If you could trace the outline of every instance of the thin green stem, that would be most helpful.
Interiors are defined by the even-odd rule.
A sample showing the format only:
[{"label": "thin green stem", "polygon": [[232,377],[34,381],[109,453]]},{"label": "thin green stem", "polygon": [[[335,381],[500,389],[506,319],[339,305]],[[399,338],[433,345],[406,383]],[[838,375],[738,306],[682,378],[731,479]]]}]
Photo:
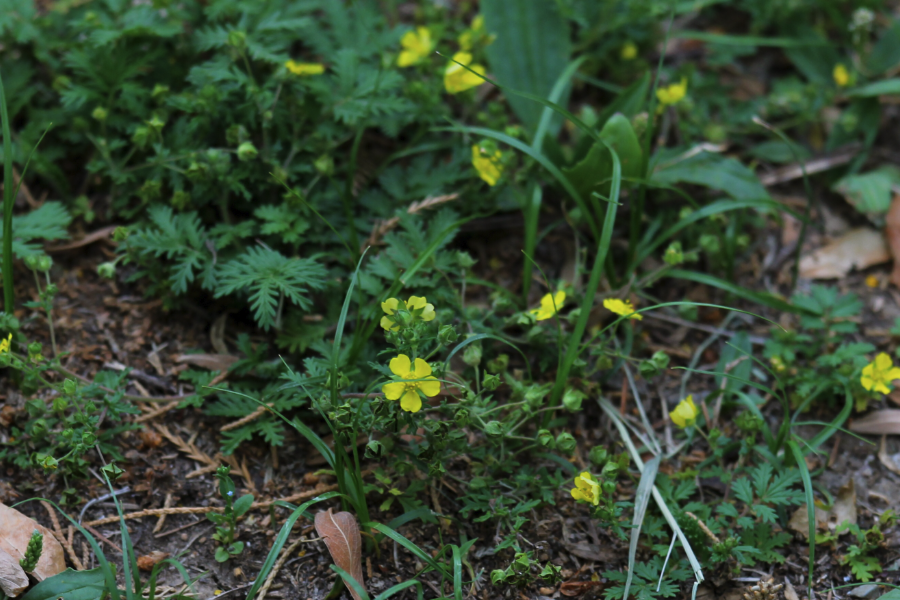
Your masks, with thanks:
[{"label": "thin green stem", "polygon": [[14,310],[14,298],[12,260],[12,218],[14,199],[13,192],[14,186],[12,168],[12,156],[11,137],[9,119],[2,79],[0,77],[0,120],[2,120],[4,176],[3,223],[3,260],[2,264],[4,297],[4,310],[7,315],[12,315]]}]

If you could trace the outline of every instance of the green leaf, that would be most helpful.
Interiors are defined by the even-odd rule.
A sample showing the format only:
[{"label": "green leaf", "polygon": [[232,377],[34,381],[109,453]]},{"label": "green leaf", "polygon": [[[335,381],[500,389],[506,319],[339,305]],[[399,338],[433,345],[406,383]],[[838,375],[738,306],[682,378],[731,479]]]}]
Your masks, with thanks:
[{"label": "green leaf", "polygon": [[880,74],[890,70],[900,62],[900,21],[895,21],[892,27],[886,30],[878,41],[873,46],[865,61],[866,70],[874,74]]},{"label": "green leaf", "polygon": [[871,97],[885,95],[900,94],[900,78],[890,78],[857,87],[848,91],[846,95],[852,97]]},{"label": "green leaf", "polygon": [[[536,2],[532,0],[485,0],[480,4],[487,30],[498,37],[486,50],[491,72],[495,75],[500,84],[545,98],[549,96],[558,77],[567,66],[571,52],[571,45],[568,25],[553,2]],[[529,100],[515,95],[507,95],[507,100],[517,116],[530,131],[535,132],[541,117],[542,107]],[[561,125],[561,119],[555,117],[550,128],[551,135],[555,135]],[[568,94],[564,94],[559,104],[566,106]]]},{"label": "green leaf", "polygon": [[900,185],[900,169],[892,165],[885,165],[874,170],[862,174],[846,176],[836,182],[833,187],[834,191],[843,195],[850,204],[858,211],[874,221],[881,219],[890,207],[893,187]]},{"label": "green leaf", "polygon": [[769,195],[756,176],[750,169],[736,160],[713,153],[703,152],[684,159],[673,157],[669,160],[658,160],[651,176],[651,183],[671,186],[678,183],[692,183],[720,190],[739,200],[750,200],[768,198]]},{"label": "green leaf", "polygon": [[[613,167],[612,155],[605,145],[595,143],[583,160],[569,169],[562,170],[582,197],[589,197],[592,192],[596,191],[604,196],[608,196],[611,182]],[[620,159],[622,166],[622,176],[627,179],[640,177],[642,153],[639,141],[629,120],[621,114],[615,114],[607,122],[599,134],[601,138],[614,148]]]},{"label": "green leaf", "polygon": [[40,582],[25,594],[20,600],[56,600],[60,597],[64,600],[95,600],[103,596],[106,589],[102,568],[98,567],[90,570],[76,571],[70,568]]},{"label": "green leaf", "polygon": [[798,41],[805,40],[808,45],[801,45],[784,50],[787,56],[798,70],[812,83],[829,85],[833,87],[833,68],[840,60],[840,56],[835,48],[820,32],[808,28],[797,36]]},{"label": "green leaf", "polygon": [[233,505],[233,509],[235,516],[239,517],[246,513],[250,508],[254,500],[254,496],[251,494],[246,494],[235,501]]},{"label": "green leaf", "polygon": [[216,561],[221,563],[225,562],[229,560],[231,556],[226,549],[222,547],[218,547],[215,552],[214,557]]}]

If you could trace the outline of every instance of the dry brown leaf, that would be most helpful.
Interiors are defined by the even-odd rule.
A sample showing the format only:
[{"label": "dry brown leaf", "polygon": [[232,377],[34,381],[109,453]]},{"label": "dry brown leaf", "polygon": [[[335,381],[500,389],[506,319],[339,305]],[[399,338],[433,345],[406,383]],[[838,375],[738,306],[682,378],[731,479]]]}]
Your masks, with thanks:
[{"label": "dry brown leaf", "polygon": [[[857,513],[856,504],[857,498],[854,481],[850,479],[847,484],[840,488],[831,509],[827,511],[817,506],[815,507],[816,529],[823,531],[829,530],[834,532],[838,526],[846,521],[855,525],[857,521]],[[804,538],[809,539],[809,526],[808,515],[806,506],[801,506],[791,516],[788,526],[791,530],[801,534]],[[848,533],[846,529],[841,535]]]},{"label": "dry brown leaf", "polygon": [[225,354],[189,354],[187,355],[179,355],[175,360],[180,363],[186,363],[213,371],[227,371],[233,364],[239,360],[238,357]]},{"label": "dry brown leaf", "polygon": [[0,549],[0,588],[6,596],[13,597],[17,596],[28,587],[29,583],[28,578],[26,574],[19,564],[18,560],[14,558],[4,551]]},{"label": "dry brown leaf", "polygon": [[786,600],[800,600],[798,595],[795,589],[789,580],[785,577],[784,590],[784,595]]},{"label": "dry brown leaf", "polygon": [[53,532],[16,510],[0,503],[0,549],[10,555],[17,561],[24,558],[24,553],[34,530],[39,530],[43,535],[43,549],[37,565],[32,574],[39,582],[57,574],[65,569],[64,552],[62,547],[54,536]]},{"label": "dry brown leaf", "polygon": [[885,235],[892,255],[894,259],[894,266],[889,280],[896,286],[900,287],[900,194],[894,194],[888,211],[885,218]]},{"label": "dry brown leaf", "polygon": [[878,457],[882,464],[889,470],[896,474],[900,475],[900,466],[889,453],[888,455],[886,444],[886,436],[882,436]]},{"label": "dry brown leaf", "polygon": [[153,551],[146,555],[141,556],[137,558],[137,563],[140,570],[147,571],[152,571],[153,567],[169,556],[169,553],[164,552],[156,550],[158,551]]},{"label": "dry brown leaf", "polygon": [[900,409],[884,409],[874,411],[862,418],[853,421],[849,427],[850,431],[857,433],[881,435],[890,434],[900,434]]},{"label": "dry brown leaf", "polygon": [[[348,573],[365,589],[361,559],[361,535],[356,519],[351,513],[343,511],[334,514],[330,507],[327,511],[321,511],[316,514],[314,525],[319,536],[323,538],[335,564]],[[360,595],[348,584],[348,589],[355,600],[360,600]]]},{"label": "dry brown leaf", "polygon": [[801,258],[799,272],[801,277],[815,279],[831,279],[843,277],[853,269],[862,269],[891,260],[891,256],[882,232],[869,228],[858,228],[850,231],[812,253]]},{"label": "dry brown leaf", "polygon": [[589,581],[569,581],[561,584],[559,590],[562,595],[570,597],[574,597],[582,595],[591,590],[605,585],[601,582]]}]

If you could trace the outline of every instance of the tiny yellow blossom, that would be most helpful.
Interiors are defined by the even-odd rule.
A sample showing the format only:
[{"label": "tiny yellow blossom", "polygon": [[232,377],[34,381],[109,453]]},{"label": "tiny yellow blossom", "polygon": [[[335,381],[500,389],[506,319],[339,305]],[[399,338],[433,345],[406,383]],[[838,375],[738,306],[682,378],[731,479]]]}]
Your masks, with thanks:
[{"label": "tiny yellow blossom", "polygon": [[676,104],[686,96],[687,88],[687,79],[683,77],[679,83],[674,83],[666,87],[657,89],[656,94],[661,106],[672,105]]},{"label": "tiny yellow blossom", "polygon": [[318,75],[324,73],[325,68],[323,64],[317,63],[299,63],[293,60],[288,60],[285,64],[286,68],[295,75],[302,76]]},{"label": "tiny yellow blossom", "polygon": [[439,380],[431,376],[432,370],[428,363],[420,358],[416,358],[413,365],[407,355],[401,354],[390,361],[389,366],[392,373],[404,381],[396,381],[382,385],[382,390],[388,400],[400,400],[400,407],[407,412],[417,412],[421,409],[422,401],[418,393],[419,390],[428,397],[439,395],[441,386]]},{"label": "tiny yellow blossom", "polygon": [[628,61],[632,60],[636,58],[638,54],[638,48],[632,41],[628,41],[622,46],[620,54],[621,58]]},{"label": "tiny yellow blossom", "polygon": [[696,419],[699,414],[699,410],[693,401],[692,395],[689,395],[677,405],[675,409],[669,413],[670,418],[675,425],[682,429],[695,423]]},{"label": "tiny yellow blossom", "polygon": [[620,316],[626,316],[631,319],[640,320],[643,318],[641,314],[635,312],[633,305],[629,300],[622,300],[614,298],[608,298],[603,301],[603,307]]},{"label": "tiny yellow blossom", "polygon": [[574,479],[575,488],[571,489],[571,495],[575,500],[589,503],[595,506],[599,504],[600,496],[600,483],[588,472],[583,472]]},{"label": "tiny yellow blossom", "polygon": [[472,163],[481,178],[491,186],[496,185],[502,174],[502,153],[499,149],[495,149],[492,153],[489,150],[478,145],[472,145]]},{"label": "tiny yellow blossom", "polygon": [[880,353],[873,362],[863,368],[861,378],[861,383],[866,390],[879,392],[887,395],[891,391],[888,386],[893,380],[900,379],[900,368],[894,366],[891,357],[885,353]]},{"label": "tiny yellow blossom", "polygon": [[[471,54],[467,52],[458,52],[453,57],[453,61],[449,62],[445,70],[444,81],[446,91],[451,94],[455,94],[470,89],[479,85],[485,81],[477,75],[483,75],[486,71],[483,65],[477,64],[471,64],[473,58]],[[469,67],[474,73],[464,68],[461,64]]]},{"label": "tiny yellow blossom", "polygon": [[12,333],[10,333],[6,339],[0,341],[0,354],[7,353],[10,351],[11,347]]},{"label": "tiny yellow blossom", "polygon": [[459,45],[462,51],[470,51],[474,45],[475,38],[483,33],[484,27],[484,16],[479,14],[472,21],[469,28],[461,33],[458,38]]},{"label": "tiny yellow blossom", "polygon": [[[422,320],[427,322],[433,320],[435,316],[434,306],[426,301],[426,297],[421,297],[411,296],[405,303],[406,309],[411,312],[416,311],[420,311],[419,316]],[[382,310],[387,314],[380,320],[380,325],[386,330],[398,331],[399,327],[391,317],[399,307],[399,300],[395,298],[390,298],[381,303]]]},{"label": "tiny yellow blossom", "polygon": [[563,305],[566,298],[566,293],[561,290],[552,295],[549,293],[543,296],[540,302],[540,308],[533,309],[529,312],[535,316],[536,320],[540,321],[549,319],[554,316]]},{"label": "tiny yellow blossom", "polygon": [[833,73],[833,78],[836,85],[840,87],[844,87],[848,85],[850,81],[850,75],[847,69],[844,65],[840,63],[834,66]]},{"label": "tiny yellow blossom", "polygon": [[401,45],[403,49],[398,57],[397,64],[400,67],[408,67],[416,64],[420,62],[428,56],[433,48],[433,44],[429,28],[425,27],[417,27],[416,30],[409,30],[401,39]]},{"label": "tiny yellow blossom", "polygon": [[879,285],[879,280],[877,276],[873,275],[868,275],[865,280],[866,286],[872,288],[877,288]]}]

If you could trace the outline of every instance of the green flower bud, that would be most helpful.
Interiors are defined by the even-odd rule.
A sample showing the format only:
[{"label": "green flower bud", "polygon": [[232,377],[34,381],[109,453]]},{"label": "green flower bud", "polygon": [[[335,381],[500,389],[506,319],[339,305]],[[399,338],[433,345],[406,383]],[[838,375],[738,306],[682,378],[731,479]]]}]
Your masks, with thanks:
[{"label": "green flower bud", "polygon": [[169,86],[161,84],[156,84],[153,89],[151,93],[151,97],[157,100],[166,95],[170,90]]},{"label": "green flower bud", "polygon": [[48,432],[47,422],[43,418],[32,421],[31,434],[35,439],[43,438]]},{"label": "green flower bud", "polygon": [[540,429],[537,434],[536,440],[541,446],[546,447],[552,449],[555,447],[555,441],[552,434],[549,430],[545,429]]},{"label": "green flower bud", "polygon": [[664,262],[670,265],[678,265],[684,263],[684,255],[680,241],[675,241],[668,246],[663,257]]},{"label": "green flower bud", "polygon": [[126,240],[130,234],[130,231],[127,227],[121,226],[116,228],[113,232],[112,237],[115,242],[121,242]]},{"label": "green flower bud", "polygon": [[755,433],[761,430],[764,424],[763,420],[754,414],[748,411],[744,411],[737,416],[734,421],[738,429],[745,433]]},{"label": "green flower bud", "polygon": [[503,435],[503,427],[501,422],[495,420],[491,420],[486,424],[485,429],[485,433],[489,436],[493,437],[497,437]]},{"label": "green flower bud", "polygon": [[106,121],[108,117],[108,111],[104,108],[98,105],[92,112],[92,117],[96,120],[102,122]]},{"label": "green flower bud", "polygon": [[719,253],[721,249],[720,241],[718,236],[711,234],[703,234],[700,238],[699,243],[700,247],[710,255],[715,255]]},{"label": "green flower bud", "polygon": [[572,412],[580,411],[582,402],[586,396],[583,392],[569,387],[565,392],[562,399],[562,402],[566,409]]},{"label": "green flower bud", "polygon": [[608,461],[609,455],[607,451],[604,447],[600,446],[595,446],[590,450],[589,455],[589,459],[593,464],[598,466],[603,465]]},{"label": "green flower bud", "polygon": [[97,439],[96,435],[90,432],[83,432],[81,440],[83,444],[87,447],[92,447],[96,443]]},{"label": "green flower bud", "polygon": [[62,437],[68,442],[70,442],[74,437],[74,430],[70,428],[69,428],[62,430]]},{"label": "green flower bud", "polygon": [[55,91],[61,92],[71,87],[72,83],[70,78],[64,75],[60,75],[55,78],[52,83],[52,86]]},{"label": "green flower bud", "polygon": [[639,371],[641,376],[647,379],[653,378],[659,374],[660,370],[657,364],[651,360],[642,360],[639,364]]},{"label": "green flower bud", "polygon": [[569,432],[562,432],[557,436],[556,443],[557,448],[562,452],[566,454],[572,454],[574,451],[577,445],[575,438]]},{"label": "green flower bud", "polygon": [[114,480],[121,476],[125,471],[117,466],[115,463],[110,463],[101,468],[101,471],[109,478]]},{"label": "green flower bud", "polygon": [[366,444],[365,451],[365,457],[371,459],[381,458],[385,453],[385,449],[384,445],[380,442],[376,440],[371,440]]},{"label": "green flower bud", "polygon": [[477,262],[468,252],[464,251],[457,251],[456,256],[457,264],[463,269],[469,269],[477,263]]},{"label": "green flower bud", "polygon": [[227,41],[228,45],[233,47],[239,50],[243,50],[246,46],[246,40],[247,36],[245,32],[238,30],[233,30],[228,33]]},{"label": "green flower bud", "polygon": [[142,149],[146,147],[150,141],[151,136],[151,132],[149,128],[145,126],[140,126],[135,129],[131,139],[137,147]]},{"label": "green flower bud", "polygon": [[438,334],[438,340],[440,344],[445,345],[449,345],[456,342],[459,337],[454,327],[450,325],[444,325],[439,329]]},{"label": "green flower bud", "polygon": [[314,166],[318,173],[325,176],[331,176],[334,171],[334,163],[332,157],[326,154],[321,156],[314,161]]},{"label": "green flower bud", "polygon": [[143,200],[147,202],[155,201],[161,197],[162,183],[158,180],[146,180],[138,192],[138,196]]},{"label": "green flower bud", "polygon": [[454,420],[457,426],[461,428],[465,427],[469,424],[470,420],[470,413],[468,409],[464,408],[458,408],[454,416]]},{"label": "green flower bud", "polygon": [[52,410],[56,413],[63,413],[69,408],[69,403],[67,399],[63,397],[59,396],[53,400],[52,406]]},{"label": "green flower bud", "polygon": [[116,274],[116,267],[115,262],[103,262],[97,266],[97,271],[98,275],[104,278],[109,279],[113,279]]},{"label": "green flower bud", "polygon": [[497,374],[505,372],[507,370],[509,362],[509,354],[502,354],[487,362],[486,368],[489,372]]},{"label": "green flower bud", "polygon": [[239,145],[237,151],[238,159],[243,162],[247,162],[255,159],[258,155],[258,151],[252,142],[246,141]]},{"label": "green flower bud", "polygon": [[494,391],[502,383],[499,377],[496,375],[485,373],[483,380],[483,387],[488,391]]},{"label": "green flower bud", "polygon": [[463,362],[470,366],[476,366],[480,364],[482,357],[482,348],[480,342],[474,342],[466,346],[463,355]]},{"label": "green flower bud", "polygon": [[56,459],[49,455],[38,453],[36,456],[36,461],[39,466],[48,471],[54,470],[58,468],[58,462]]}]

